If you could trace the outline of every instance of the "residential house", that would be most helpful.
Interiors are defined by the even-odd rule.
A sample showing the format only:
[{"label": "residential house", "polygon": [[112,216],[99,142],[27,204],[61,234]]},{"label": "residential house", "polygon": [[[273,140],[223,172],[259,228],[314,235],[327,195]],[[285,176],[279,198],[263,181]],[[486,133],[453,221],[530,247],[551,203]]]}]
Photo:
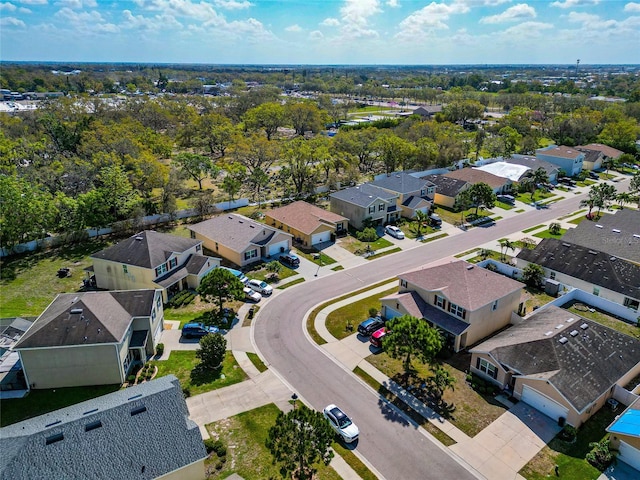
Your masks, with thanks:
[{"label": "residential house", "polygon": [[169,298],[181,290],[197,288],[203,277],[220,264],[220,259],[203,255],[202,248],[202,241],[148,230],[136,234],[110,247],[91,255],[97,287],[108,290],[149,289],[161,288],[163,301],[167,302]]},{"label": "residential house", "polygon": [[[532,173],[539,168],[543,168],[548,176],[550,184],[556,184],[558,179],[559,167],[554,164],[538,158],[534,156],[515,154],[510,157],[504,159],[504,162],[513,165],[520,165],[529,168]],[[522,180],[522,175],[518,181],[518,182]]]},{"label": "residential house", "polygon": [[399,290],[397,294],[390,295],[381,299],[383,316],[388,319],[407,314],[422,319],[442,330],[449,346],[457,352],[477,342],[510,324],[515,311],[519,309],[520,300],[523,284],[510,278],[463,261],[456,261],[399,275]]},{"label": "residential house", "polygon": [[365,220],[369,220],[376,224],[384,224],[396,222],[400,217],[400,211],[397,205],[397,200],[400,194],[390,192],[382,188],[369,184],[363,184],[358,186],[347,188],[330,194],[330,210],[335,213],[345,217],[349,219],[349,223],[356,229],[362,229],[365,224]]},{"label": "residential house", "polygon": [[348,228],[348,218],[339,215],[303,201],[297,201],[290,204],[265,212],[265,223],[293,235],[295,239],[305,246],[311,246],[330,241],[337,236],[347,232]]},{"label": "residential house", "polygon": [[457,196],[463,191],[469,188],[472,185],[467,181],[449,177],[444,175],[430,174],[423,177],[422,178],[434,184],[435,186],[434,203],[449,208],[453,209],[455,205]]},{"label": "residential house", "polygon": [[551,145],[547,147],[536,150],[536,157],[540,159],[556,165],[562,169],[566,175],[571,177],[577,175],[582,171],[585,154],[573,147]]},{"label": "residential house", "polygon": [[612,422],[607,429],[609,436],[611,448],[617,451],[616,462],[624,462],[636,470],[640,471],[640,398],[636,398],[636,400],[621,414]]},{"label": "residential house", "polygon": [[496,162],[487,163],[481,166],[474,166],[475,169],[490,173],[499,177],[506,178],[514,183],[519,182],[528,175],[531,170],[529,167],[522,165],[514,164],[503,161],[494,161]]},{"label": "residential house", "polygon": [[444,174],[445,177],[452,178],[465,181],[472,185],[479,183],[484,183],[490,186],[494,193],[501,194],[510,193],[512,189],[512,181],[507,178],[498,176],[488,172],[483,171],[479,169],[466,167],[461,169],[455,170]]},{"label": "residential house", "polygon": [[442,111],[442,105],[430,105],[428,106],[422,106],[418,107],[412,111],[411,115],[418,115],[425,119],[432,119],[435,114]]},{"label": "residential house", "polygon": [[0,480],[60,479],[65,480],[82,478],[93,479],[119,479],[142,480],[160,479],[167,480],[201,480],[205,478],[204,461],[207,455],[198,426],[188,418],[188,411],[181,387],[175,376],[169,375],[164,377],[41,415],[0,429]]},{"label": "residential house", "polygon": [[153,355],[163,329],[164,314],[161,289],[152,290],[102,291],[59,294],[34,322],[13,347],[19,354],[27,384],[32,389],[39,389],[124,383],[131,367],[134,362],[145,363],[147,358]]},{"label": "residential house", "polygon": [[552,238],[545,238],[533,249],[523,249],[515,258],[517,267],[522,269],[531,263],[539,265],[545,270],[545,277],[559,283],[561,287],[567,286],[576,288],[624,306],[640,314],[640,266],[607,253]]},{"label": "residential house", "polygon": [[578,427],[599,410],[612,395],[617,385],[622,387],[640,373],[640,340],[627,335],[552,305],[548,305],[537,310],[530,316],[471,349],[471,371],[483,377],[508,391],[516,398],[528,404],[557,421]]},{"label": "residential house", "polygon": [[615,160],[619,158],[624,152],[612,147],[606,145],[595,143],[585,145],[576,147],[577,150],[585,153],[584,168],[588,170],[598,170],[603,168],[605,162],[610,159]]},{"label": "residential house", "polygon": [[426,214],[431,212],[436,189],[435,184],[425,179],[415,177],[405,172],[396,172],[378,177],[369,184],[381,188],[393,194],[398,194],[397,201],[397,205],[400,210],[402,216],[406,218],[414,218],[418,210]]},{"label": "residential house", "polygon": [[595,221],[582,221],[574,228],[568,229],[562,238],[563,242],[575,244],[594,250],[605,252],[614,256],[640,265],[640,211],[631,209],[617,210],[615,214],[604,214]]},{"label": "residential house", "polygon": [[288,252],[291,248],[293,235],[238,214],[223,214],[188,227],[191,232],[191,237],[202,241],[205,248],[223,257],[238,266],[242,267],[271,258],[284,252]]}]

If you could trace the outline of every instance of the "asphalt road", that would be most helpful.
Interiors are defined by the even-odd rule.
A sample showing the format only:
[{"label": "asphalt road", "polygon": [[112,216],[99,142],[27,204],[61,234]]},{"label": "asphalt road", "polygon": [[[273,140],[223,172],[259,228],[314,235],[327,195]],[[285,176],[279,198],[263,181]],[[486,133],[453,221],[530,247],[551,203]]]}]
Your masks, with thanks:
[{"label": "asphalt road", "polygon": [[[369,263],[301,284],[274,297],[260,311],[254,324],[254,340],[262,356],[291,387],[318,411],[330,403],[335,403],[351,415],[362,433],[356,448],[386,479],[471,479],[475,476],[460,465],[448,450],[425,436],[403,416],[391,408],[352,374],[334,362],[305,335],[303,320],[307,312],[316,305],[327,300],[395,276],[447,256],[453,255],[577,210],[582,194],[562,201],[545,209],[524,212],[485,228],[474,228],[464,233],[428,243],[420,247],[377,259]],[[621,191],[626,191],[626,183],[617,187]]]}]

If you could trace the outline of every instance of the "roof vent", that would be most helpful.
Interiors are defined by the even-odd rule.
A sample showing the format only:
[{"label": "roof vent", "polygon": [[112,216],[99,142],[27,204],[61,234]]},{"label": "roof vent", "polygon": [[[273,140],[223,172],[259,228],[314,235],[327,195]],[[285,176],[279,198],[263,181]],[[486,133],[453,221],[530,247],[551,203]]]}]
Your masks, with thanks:
[{"label": "roof vent", "polygon": [[569,318],[568,320],[567,318],[567,323],[569,323],[575,320],[574,318]]},{"label": "roof vent", "polygon": [[84,340],[85,342],[89,339],[88,338],[87,336],[84,336]]},{"label": "roof vent", "polygon": [[147,411],[146,406],[141,406],[133,409],[130,411],[130,415],[133,416],[143,413]]},{"label": "roof vent", "polygon": [[48,445],[64,440],[64,436],[63,433],[57,433],[59,434],[52,435],[46,438],[45,444]]},{"label": "roof vent", "polygon": [[74,297],[71,303],[73,304],[74,303],[78,301],[79,297],[77,296],[75,297]]},{"label": "roof vent", "polygon": [[45,428],[49,428],[50,427],[61,423],[61,420],[57,420],[53,422],[45,425]]},{"label": "roof vent", "polygon": [[548,331],[543,335],[548,336],[549,336],[553,334],[553,331]]},{"label": "roof vent", "polygon": [[618,229],[614,229],[616,228],[612,229],[612,232],[616,233],[620,233],[621,231]]},{"label": "roof vent", "polygon": [[564,325],[562,324],[560,324],[555,327],[556,329],[560,329],[564,327]]},{"label": "roof vent", "polygon": [[599,254],[598,253],[598,252],[591,250],[589,250],[588,253],[595,255]]},{"label": "roof vent", "polygon": [[577,336],[579,332],[577,331],[579,330],[573,330],[570,332],[570,336],[573,337]]},{"label": "roof vent", "polygon": [[137,241],[141,241],[143,240],[142,237],[138,236],[136,236],[135,239]]},{"label": "roof vent", "polygon": [[638,238],[640,239],[640,234],[633,234],[633,237]]},{"label": "roof vent", "polygon": [[603,226],[599,224],[596,224],[595,227],[598,228],[603,228]]},{"label": "roof vent", "polygon": [[563,336],[563,338],[562,336],[559,340],[559,342],[562,344],[566,344],[568,342],[568,338],[567,338]]},{"label": "roof vent", "polygon": [[99,410],[98,408],[94,408],[94,409],[84,412],[83,411],[83,415],[86,415],[97,412]]},{"label": "roof vent", "polygon": [[566,247],[570,247],[571,245],[568,243],[562,243],[562,245]]},{"label": "roof vent", "polygon": [[586,323],[584,323],[580,325],[580,327],[583,331],[584,330],[588,329],[589,325]]},{"label": "roof vent", "polygon": [[139,398],[143,397],[142,396],[142,394],[138,394],[128,398],[128,401],[133,400]]},{"label": "roof vent", "polygon": [[611,258],[610,256],[610,261],[614,261],[617,260],[617,257],[613,256]]},{"label": "roof vent", "polygon": [[254,225],[250,225],[250,228],[255,228],[255,226]]},{"label": "roof vent", "polygon": [[74,308],[70,310],[70,314],[80,314],[80,316],[83,312],[83,309],[81,308]]},{"label": "roof vent", "polygon": [[465,268],[468,270],[472,270],[474,267],[474,265],[469,265]]},{"label": "roof vent", "polygon": [[88,431],[94,430],[98,428],[102,427],[102,422],[99,420],[92,422],[85,425],[85,432],[90,432]]}]

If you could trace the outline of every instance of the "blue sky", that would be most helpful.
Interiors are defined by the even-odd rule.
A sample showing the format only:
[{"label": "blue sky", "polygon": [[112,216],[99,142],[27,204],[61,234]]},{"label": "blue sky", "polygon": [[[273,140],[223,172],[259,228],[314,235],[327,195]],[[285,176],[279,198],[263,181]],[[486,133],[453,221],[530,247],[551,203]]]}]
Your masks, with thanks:
[{"label": "blue sky", "polygon": [[308,64],[456,64],[547,63],[574,64],[578,58],[582,64],[640,63],[640,1],[594,0],[309,0],[0,0],[0,59],[17,61],[209,63]]}]

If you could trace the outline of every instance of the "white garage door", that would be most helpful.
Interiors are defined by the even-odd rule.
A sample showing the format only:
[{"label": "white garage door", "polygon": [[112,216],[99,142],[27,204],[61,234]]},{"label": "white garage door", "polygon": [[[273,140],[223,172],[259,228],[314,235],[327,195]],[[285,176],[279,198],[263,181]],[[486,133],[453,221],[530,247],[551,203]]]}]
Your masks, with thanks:
[{"label": "white garage door", "polygon": [[567,418],[568,413],[568,409],[545,395],[526,385],[524,385],[521,400],[535,408],[556,421],[561,417]]},{"label": "white garage door", "polygon": [[315,245],[319,243],[326,242],[330,241],[331,237],[331,232],[329,231],[325,231],[311,236],[311,241],[312,245]]},{"label": "white garage door", "polygon": [[269,246],[269,256],[272,256],[289,250],[289,245],[287,241],[286,240],[284,241],[275,243]]},{"label": "white garage door", "polygon": [[619,453],[617,459],[623,461],[637,470],[640,470],[640,451],[628,444],[623,441],[620,441],[619,449]]}]

